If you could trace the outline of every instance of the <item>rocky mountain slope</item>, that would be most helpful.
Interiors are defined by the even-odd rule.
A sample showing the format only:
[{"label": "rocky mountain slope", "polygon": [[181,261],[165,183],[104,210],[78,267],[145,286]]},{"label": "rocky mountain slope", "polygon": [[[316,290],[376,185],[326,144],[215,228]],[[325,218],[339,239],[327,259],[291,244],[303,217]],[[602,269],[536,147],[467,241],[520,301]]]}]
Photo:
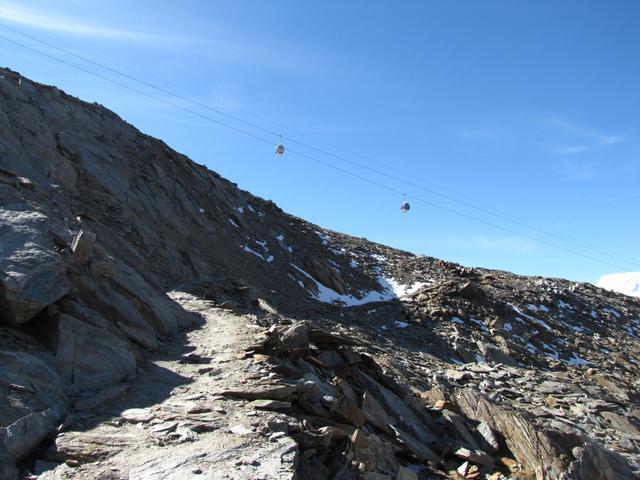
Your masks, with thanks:
[{"label": "rocky mountain slope", "polygon": [[272,202],[254,196],[139,131],[102,106],[81,102],[56,88],[37,84],[7,69],[0,69],[0,428],[0,477],[133,479],[172,478],[429,479],[636,479],[640,470],[640,300],[585,284],[471,268],[412,254],[326,230],[286,214]]}]

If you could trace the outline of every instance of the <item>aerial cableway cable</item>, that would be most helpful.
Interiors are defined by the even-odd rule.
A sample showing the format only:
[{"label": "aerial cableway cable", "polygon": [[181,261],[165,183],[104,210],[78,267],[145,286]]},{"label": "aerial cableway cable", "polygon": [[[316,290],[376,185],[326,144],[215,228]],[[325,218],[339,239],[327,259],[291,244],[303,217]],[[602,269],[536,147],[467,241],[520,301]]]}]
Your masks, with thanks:
[{"label": "aerial cableway cable", "polygon": [[[272,141],[268,139],[178,104],[154,95],[119,81],[92,71],[85,68],[2,35],[0,35],[0,39],[7,41],[52,60],[90,75],[185,112],[259,141],[271,145]],[[579,252],[520,232],[474,216],[460,211],[414,195],[406,195],[406,197],[416,201],[447,212],[521,237],[589,260],[607,265],[622,270],[627,270],[626,267]],[[312,156],[306,153],[288,148],[288,152],[347,175],[404,197],[406,193],[396,188]],[[635,262],[616,257],[581,245],[576,243],[576,245],[593,250],[597,253],[623,261],[627,263],[636,264]],[[380,172],[365,166],[361,167],[378,174],[393,178],[393,176]],[[332,154],[326,153],[331,157],[341,158]],[[178,94],[170,94],[175,97],[182,98]],[[261,129],[266,133],[272,134],[269,130]],[[293,142],[302,146],[307,146],[300,142]],[[322,150],[311,147],[311,149],[322,152]],[[465,204],[465,202],[455,200],[459,203]],[[358,163],[346,159],[350,163]],[[126,76],[137,81],[134,77]],[[522,224],[528,228],[535,228]],[[408,183],[401,179],[397,180]],[[1,23],[0,27],[5,27]],[[284,141],[287,137],[282,137]],[[545,232],[540,230],[540,234]],[[504,219],[512,221],[505,217]],[[279,136],[280,134],[272,133]]]},{"label": "aerial cableway cable", "polygon": [[114,68],[95,61],[47,41],[0,23],[1,27],[59,51],[146,86],[173,97],[189,103],[273,136],[281,138],[276,148],[277,155],[282,155],[284,151],[283,142],[294,144],[350,164],[379,175],[440,197],[468,208],[472,209],[535,232],[598,254],[609,258],[640,267],[640,263],[626,259],[592,247],[546,230],[458,198],[454,196],[416,183],[398,176],[345,157],[288,136],[284,136],[279,133],[252,122],[247,121],[239,117],[194,100],[147,81],[138,78]]}]

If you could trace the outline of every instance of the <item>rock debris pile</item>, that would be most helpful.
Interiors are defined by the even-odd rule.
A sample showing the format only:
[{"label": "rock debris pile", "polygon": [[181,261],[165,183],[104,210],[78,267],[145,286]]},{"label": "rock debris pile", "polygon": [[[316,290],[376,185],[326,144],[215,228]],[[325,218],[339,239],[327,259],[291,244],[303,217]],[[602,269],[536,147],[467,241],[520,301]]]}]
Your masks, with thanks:
[{"label": "rock debris pile", "polygon": [[[561,423],[561,428],[551,431],[536,423],[534,415],[492,401],[487,394],[464,384],[472,375],[503,379],[515,376],[515,368],[472,364],[442,372],[453,384],[451,389],[437,387],[421,392],[401,383],[369,354],[366,345],[343,332],[332,333],[301,322],[288,325],[275,325],[265,331],[263,341],[251,347],[247,354],[258,364],[266,365],[273,374],[268,383],[257,389],[224,391],[224,396],[249,399],[256,408],[284,412],[298,422],[289,421],[280,425],[300,445],[300,476],[311,479],[346,479],[489,478],[591,478],[594,471],[604,472],[602,478],[633,478],[632,471],[623,457],[602,448],[583,435],[578,435]],[[547,381],[542,384],[548,390],[563,385]]]}]

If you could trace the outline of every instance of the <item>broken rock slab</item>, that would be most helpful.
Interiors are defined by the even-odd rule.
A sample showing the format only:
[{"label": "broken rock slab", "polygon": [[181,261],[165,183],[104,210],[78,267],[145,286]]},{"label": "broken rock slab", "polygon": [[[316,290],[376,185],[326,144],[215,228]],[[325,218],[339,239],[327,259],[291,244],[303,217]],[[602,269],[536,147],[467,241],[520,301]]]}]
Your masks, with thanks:
[{"label": "broken rock slab", "polygon": [[48,305],[56,301],[69,292],[69,285],[66,274],[67,266],[48,235],[49,219],[40,212],[18,211],[0,209],[0,321],[12,324],[19,324],[27,322]]},{"label": "broken rock slab", "polygon": [[0,434],[0,456],[15,462],[27,455],[50,434],[54,432],[66,414],[67,399],[64,386],[58,374],[41,359],[29,353],[14,351],[1,351],[0,356],[0,385],[9,385],[10,389],[0,404]]}]

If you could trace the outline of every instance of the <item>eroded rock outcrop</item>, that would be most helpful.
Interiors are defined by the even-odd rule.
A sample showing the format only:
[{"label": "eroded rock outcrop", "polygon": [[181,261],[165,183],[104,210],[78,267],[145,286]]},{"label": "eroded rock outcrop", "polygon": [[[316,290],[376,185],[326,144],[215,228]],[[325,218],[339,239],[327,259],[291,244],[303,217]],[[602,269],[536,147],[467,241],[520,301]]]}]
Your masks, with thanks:
[{"label": "eroded rock outcrop", "polygon": [[36,211],[11,210],[3,207],[0,211],[0,279],[0,317],[5,322],[13,324],[25,323],[31,319],[48,305],[58,300],[70,290],[66,274],[67,267],[64,260],[48,234],[50,223],[46,215]]}]

